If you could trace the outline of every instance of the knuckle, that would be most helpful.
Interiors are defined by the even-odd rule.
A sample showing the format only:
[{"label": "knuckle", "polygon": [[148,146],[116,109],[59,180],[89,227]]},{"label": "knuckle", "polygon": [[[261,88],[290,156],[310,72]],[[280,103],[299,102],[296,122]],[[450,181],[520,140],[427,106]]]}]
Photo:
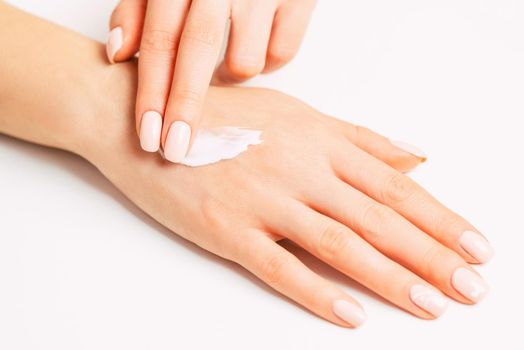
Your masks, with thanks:
[{"label": "knuckle", "polygon": [[224,224],[224,217],[224,205],[219,200],[211,196],[207,195],[201,200],[200,205],[199,212],[203,220],[208,227],[222,228]]},{"label": "knuckle", "polygon": [[340,226],[331,224],[324,229],[320,236],[318,248],[320,255],[329,258],[334,258],[342,252],[348,249],[350,241],[350,237],[346,229]]},{"label": "knuckle", "polygon": [[377,239],[383,237],[385,232],[384,228],[388,226],[392,222],[395,212],[390,208],[377,203],[373,203],[364,210],[362,220],[361,219],[362,231],[366,233],[367,238],[372,239]]},{"label": "knuckle", "polygon": [[399,204],[407,200],[413,196],[417,191],[417,186],[413,180],[404,175],[400,173],[395,172],[386,182],[382,195],[382,199],[383,203]]},{"label": "knuckle", "polygon": [[448,251],[444,248],[436,244],[428,248],[424,253],[422,259],[422,264],[425,275],[430,276],[433,280],[437,276],[439,271],[443,268],[444,264],[448,255]]},{"label": "knuckle", "polygon": [[219,43],[219,36],[218,32],[210,28],[215,28],[215,26],[210,23],[206,21],[201,21],[202,23],[193,24],[185,28],[182,34],[182,40],[212,48],[216,47]]},{"label": "knuckle", "polygon": [[250,248],[250,240],[247,239],[243,229],[235,222],[231,219],[232,215],[231,208],[227,206],[224,202],[213,196],[206,194],[195,208],[195,217],[197,217],[199,222],[203,223],[210,234],[203,236],[195,233],[191,233],[190,240],[220,256],[230,260],[238,261],[244,252]]},{"label": "knuckle", "polygon": [[457,239],[457,234],[463,232],[465,225],[464,226],[465,219],[456,214],[446,215],[440,215],[433,221],[435,222],[434,231],[435,232],[446,241],[452,242]]},{"label": "knuckle", "polygon": [[262,279],[269,284],[277,284],[285,278],[285,273],[286,269],[290,262],[290,258],[285,256],[275,255],[261,262],[259,268],[261,275]]},{"label": "knuckle", "polygon": [[192,89],[176,89],[173,93],[173,98],[175,102],[181,105],[192,108],[197,107],[202,103],[203,99],[202,94]]},{"label": "knuckle", "polygon": [[359,125],[354,125],[353,132],[353,138],[357,144],[363,142],[368,139],[371,132],[371,130],[366,127]]},{"label": "knuckle", "polygon": [[141,53],[146,53],[166,55],[166,56],[173,57],[175,56],[176,48],[176,34],[165,30],[152,29],[145,32],[142,40],[140,49]]}]

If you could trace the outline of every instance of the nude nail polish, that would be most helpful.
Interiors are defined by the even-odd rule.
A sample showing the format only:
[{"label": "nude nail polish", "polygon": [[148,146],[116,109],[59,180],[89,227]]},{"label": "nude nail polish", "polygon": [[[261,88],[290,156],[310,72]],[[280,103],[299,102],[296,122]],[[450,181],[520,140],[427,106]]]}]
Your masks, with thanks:
[{"label": "nude nail polish", "polygon": [[494,254],[494,249],[484,237],[478,233],[473,231],[466,231],[459,237],[459,242],[462,248],[479,262],[484,263],[490,260]]},{"label": "nude nail polish", "polygon": [[170,127],[167,137],[164,149],[164,155],[166,159],[172,162],[176,163],[180,163],[185,157],[188,150],[191,136],[191,127],[186,123],[182,121],[175,121]]},{"label": "nude nail polish", "polygon": [[149,152],[157,152],[159,148],[160,144],[161,131],[162,127],[162,116],[158,112],[152,111],[148,111],[143,114],[141,122],[140,131],[140,143],[143,150]]},{"label": "nude nail polish", "polygon": [[408,143],[401,141],[393,140],[389,141],[395,146],[400,149],[417,157],[422,159],[424,162],[427,158],[427,155],[421,150],[417,147]]},{"label": "nude nail polish", "polygon": [[485,297],[488,291],[488,287],[486,283],[482,279],[482,278],[475,273],[466,268],[460,268],[456,269],[452,276],[452,284],[455,289],[461,294],[465,297],[473,302],[478,302]]},{"label": "nude nail polish", "polygon": [[444,296],[440,293],[432,288],[420,284],[416,284],[411,287],[410,292],[410,298],[414,304],[436,317],[438,317],[444,313],[448,306],[448,302]]},{"label": "nude nail polish", "polygon": [[121,48],[123,44],[123,32],[121,27],[116,27],[110,31],[109,36],[106,47],[106,51],[108,58],[111,63],[115,63],[114,58],[116,54]]},{"label": "nude nail polish", "polygon": [[356,305],[345,300],[334,300],[332,307],[333,312],[340,318],[354,327],[358,327],[364,323],[367,317],[363,309]]}]

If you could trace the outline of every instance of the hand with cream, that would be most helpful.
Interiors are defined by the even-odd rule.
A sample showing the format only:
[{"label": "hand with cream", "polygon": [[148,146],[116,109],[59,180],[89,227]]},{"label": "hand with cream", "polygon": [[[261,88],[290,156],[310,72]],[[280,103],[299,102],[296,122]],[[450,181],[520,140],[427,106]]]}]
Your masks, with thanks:
[{"label": "hand with cream", "polygon": [[298,50],[316,0],[122,0],[112,14],[110,26],[111,31],[107,45],[107,54],[110,62],[121,62],[129,59],[139,52],[138,83],[135,114],[137,131],[142,149],[148,152],[156,152],[162,147],[166,159],[175,163],[181,163],[191,147],[198,132],[204,101],[220,52],[228,20],[231,20],[231,30],[225,60],[217,71],[216,78],[223,82],[238,82],[263,72],[276,70],[291,60]]},{"label": "hand with cream", "polygon": [[492,247],[473,225],[438,201],[402,172],[413,168],[423,160],[417,150],[402,144],[400,148],[375,132],[324,115],[295,99],[274,91],[259,89],[211,87],[203,105],[204,130],[228,127],[239,127],[260,132],[260,142],[254,142],[236,156],[201,166],[172,166],[160,157],[145,154],[133,139],[135,128],[133,116],[136,74],[136,65],[132,62],[114,66],[105,65],[99,44],[0,3],[0,20],[10,31],[0,33],[0,42],[3,52],[0,68],[3,102],[0,106],[0,132],[32,142],[73,152],[90,161],[137,206],[177,234],[211,252],[241,265],[272,287],[320,317],[343,327],[357,327],[367,319],[363,307],[342,289],[311,270],[277,242],[286,239],[293,242],[402,309],[424,319],[436,318],[445,311],[448,297],[465,304],[477,303],[487,294],[487,284],[470,264],[487,262],[493,254]]}]

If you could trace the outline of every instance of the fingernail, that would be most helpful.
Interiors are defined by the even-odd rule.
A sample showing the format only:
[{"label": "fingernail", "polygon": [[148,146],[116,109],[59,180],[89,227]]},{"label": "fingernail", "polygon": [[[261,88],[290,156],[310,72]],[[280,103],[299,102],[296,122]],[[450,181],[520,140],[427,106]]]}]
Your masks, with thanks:
[{"label": "fingernail", "polygon": [[448,302],[445,297],[438,292],[431,288],[420,284],[416,284],[411,287],[410,292],[410,297],[411,301],[421,308],[436,317],[438,317],[444,313],[448,306]]},{"label": "fingernail", "polygon": [[341,319],[355,327],[358,327],[364,323],[367,317],[363,309],[356,305],[345,300],[335,300],[332,307],[334,313]]},{"label": "fingernail", "polygon": [[456,269],[452,276],[452,284],[455,289],[461,294],[465,297],[474,302],[479,302],[487,294],[488,288],[487,284],[475,273],[465,268],[460,268]]},{"label": "fingernail", "polygon": [[172,162],[176,163],[180,163],[185,157],[188,150],[191,134],[191,127],[187,123],[180,121],[175,121],[171,126],[168,132],[166,143],[164,149],[164,154],[166,159]]},{"label": "fingernail", "polygon": [[427,158],[427,155],[421,150],[415,146],[405,142],[393,140],[389,141],[395,146],[400,149],[417,157],[423,159],[424,162]]},{"label": "fingernail", "polygon": [[108,58],[111,63],[115,63],[114,58],[116,54],[121,48],[123,44],[123,32],[121,27],[116,27],[110,31],[108,41],[106,47],[106,51]]},{"label": "fingernail", "polygon": [[141,146],[144,151],[151,152],[157,152],[159,148],[160,144],[161,131],[162,125],[162,119],[161,115],[157,112],[153,111],[148,111],[143,114],[141,122],[140,131],[140,140]]},{"label": "fingernail", "polygon": [[494,254],[494,249],[484,237],[478,233],[473,231],[465,231],[460,237],[459,241],[462,248],[479,262],[484,263],[490,260]]}]

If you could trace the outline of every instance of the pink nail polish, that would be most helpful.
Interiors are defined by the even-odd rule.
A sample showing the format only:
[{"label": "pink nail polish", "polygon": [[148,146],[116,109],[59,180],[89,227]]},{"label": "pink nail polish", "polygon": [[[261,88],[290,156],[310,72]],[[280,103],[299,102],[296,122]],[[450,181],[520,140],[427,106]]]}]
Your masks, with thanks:
[{"label": "pink nail polish", "polygon": [[167,137],[164,149],[164,155],[166,159],[174,163],[180,163],[185,157],[188,151],[191,134],[191,127],[186,123],[182,121],[175,121],[170,127]]},{"label": "pink nail polish", "polygon": [[484,298],[488,291],[488,287],[486,283],[475,273],[466,268],[460,268],[456,269],[452,276],[452,284],[455,289],[461,294],[465,297],[473,302],[478,302]]},{"label": "pink nail polish", "polygon": [[332,306],[333,312],[340,318],[354,327],[358,327],[364,323],[367,317],[363,309],[356,305],[345,300],[335,300]]},{"label": "pink nail polish", "polygon": [[161,131],[162,127],[162,116],[158,112],[152,111],[148,111],[143,114],[141,122],[140,131],[140,140],[141,146],[144,151],[151,152],[157,152],[159,148],[160,144]]},{"label": "pink nail polish", "polygon": [[448,302],[444,296],[440,293],[432,288],[423,285],[418,284],[411,286],[410,293],[410,298],[414,304],[433,315],[433,316],[438,317],[444,313],[448,306]]},{"label": "pink nail polish", "polygon": [[109,36],[106,47],[106,51],[108,58],[111,63],[115,63],[114,58],[116,54],[121,48],[123,44],[123,32],[121,27],[116,27],[109,32]]},{"label": "pink nail polish", "polygon": [[390,142],[395,146],[400,149],[415,156],[424,160],[428,159],[427,158],[427,155],[421,150],[417,147],[408,143],[401,141],[391,140]]},{"label": "pink nail polish", "polygon": [[494,254],[494,249],[484,237],[478,233],[473,231],[465,231],[460,237],[459,242],[462,248],[479,262],[484,263],[490,260]]}]

